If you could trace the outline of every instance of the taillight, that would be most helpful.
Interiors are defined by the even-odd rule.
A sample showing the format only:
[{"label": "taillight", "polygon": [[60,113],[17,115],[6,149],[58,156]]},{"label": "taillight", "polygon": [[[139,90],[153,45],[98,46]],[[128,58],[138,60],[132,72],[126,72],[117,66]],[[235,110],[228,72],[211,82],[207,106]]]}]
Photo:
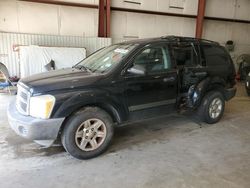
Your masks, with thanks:
[{"label": "taillight", "polygon": [[240,81],[240,74],[238,72],[235,77],[236,80],[239,81]]}]

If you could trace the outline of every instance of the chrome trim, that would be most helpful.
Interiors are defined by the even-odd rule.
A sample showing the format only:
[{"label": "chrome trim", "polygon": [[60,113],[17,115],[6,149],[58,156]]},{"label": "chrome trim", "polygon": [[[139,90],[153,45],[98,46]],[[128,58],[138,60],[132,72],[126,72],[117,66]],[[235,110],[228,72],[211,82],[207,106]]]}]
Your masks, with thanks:
[{"label": "chrome trim", "polygon": [[[16,105],[17,109],[21,114],[25,115],[29,115],[29,106],[30,96],[30,92],[21,85],[19,83],[17,86],[18,89],[17,90]],[[25,109],[23,109],[23,105],[25,105]]]}]

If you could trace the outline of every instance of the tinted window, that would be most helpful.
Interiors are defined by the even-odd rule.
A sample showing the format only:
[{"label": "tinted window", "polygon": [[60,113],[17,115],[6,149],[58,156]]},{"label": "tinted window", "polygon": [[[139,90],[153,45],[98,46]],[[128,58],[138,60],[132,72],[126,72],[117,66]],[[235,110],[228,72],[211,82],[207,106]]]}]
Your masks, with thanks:
[{"label": "tinted window", "polygon": [[206,60],[206,62],[208,66],[225,65],[228,63],[229,59],[229,58],[224,49],[223,48],[218,46],[204,45],[203,48],[204,53]]},{"label": "tinted window", "polygon": [[161,72],[171,68],[171,64],[169,52],[168,48],[164,46],[153,46],[145,49],[135,57],[134,62],[133,64],[136,65],[140,64],[138,65],[144,66],[147,72],[148,73]]},{"label": "tinted window", "polygon": [[79,67],[83,66],[92,71],[93,72],[97,72],[104,73],[108,71],[118,65],[127,54],[133,50],[136,46],[136,44],[116,44],[118,45],[114,45],[104,48],[103,49],[96,52],[82,61],[76,65],[75,66],[76,68]]},{"label": "tinted window", "polygon": [[174,57],[176,61],[177,66],[181,66],[192,67],[197,65],[198,61],[198,55],[197,48],[195,48],[195,46],[191,44],[178,44],[180,45],[173,46],[173,51]]}]

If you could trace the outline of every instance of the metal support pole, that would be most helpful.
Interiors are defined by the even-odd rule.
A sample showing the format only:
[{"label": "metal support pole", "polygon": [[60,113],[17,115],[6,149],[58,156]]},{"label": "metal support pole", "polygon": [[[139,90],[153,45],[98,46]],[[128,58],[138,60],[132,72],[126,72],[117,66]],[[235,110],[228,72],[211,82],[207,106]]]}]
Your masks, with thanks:
[{"label": "metal support pole", "polygon": [[98,37],[110,37],[110,25],[111,9],[111,0],[99,0],[99,16],[98,33]]},{"label": "metal support pole", "polygon": [[110,25],[111,11],[111,0],[106,0],[106,37],[110,37]]},{"label": "metal support pole", "polygon": [[98,37],[105,37],[105,3],[104,1],[106,0],[99,0],[99,14],[98,29]]},{"label": "metal support pole", "polygon": [[204,16],[205,14],[206,0],[199,0],[198,8],[198,12],[196,22],[196,38],[202,38],[203,28]]}]

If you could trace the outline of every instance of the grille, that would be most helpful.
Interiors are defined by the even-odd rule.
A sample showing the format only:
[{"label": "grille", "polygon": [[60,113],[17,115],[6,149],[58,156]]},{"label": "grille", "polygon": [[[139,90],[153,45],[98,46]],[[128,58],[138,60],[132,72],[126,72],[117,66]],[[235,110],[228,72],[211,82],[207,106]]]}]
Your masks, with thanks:
[{"label": "grille", "polygon": [[29,109],[28,110],[29,106],[29,97],[30,97],[29,93],[26,89],[19,85],[16,87],[18,88],[17,92],[17,96],[16,105],[18,110],[21,114],[28,115]]}]

